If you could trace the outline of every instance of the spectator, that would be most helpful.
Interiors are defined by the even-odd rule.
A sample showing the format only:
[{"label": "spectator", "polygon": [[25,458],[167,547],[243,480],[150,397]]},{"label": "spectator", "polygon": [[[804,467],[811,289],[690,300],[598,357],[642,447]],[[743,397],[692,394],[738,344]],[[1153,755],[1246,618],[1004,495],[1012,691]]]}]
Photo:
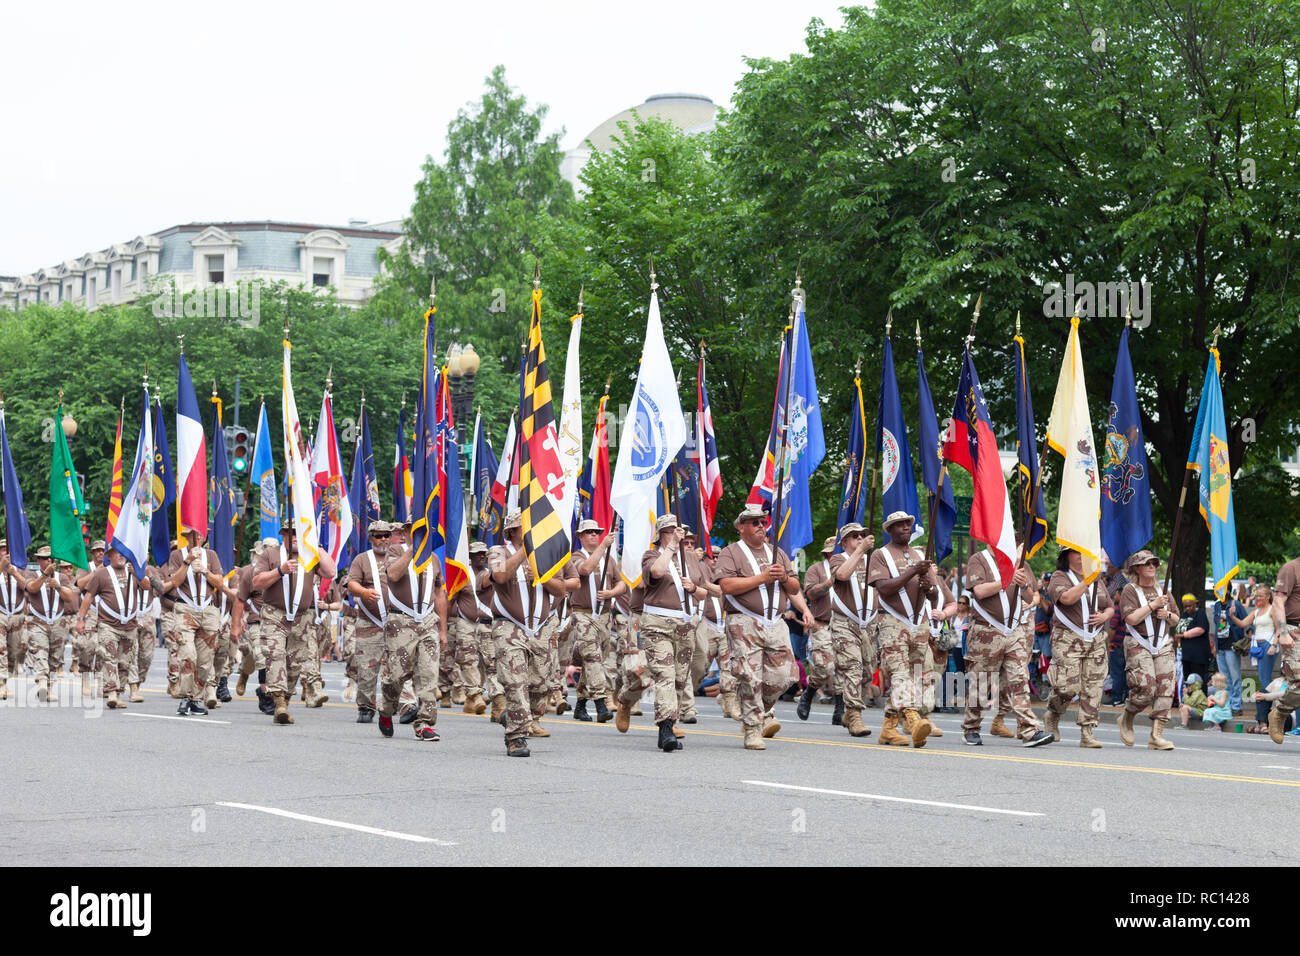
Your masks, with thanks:
[{"label": "spectator", "polygon": [[1200,674],[1189,674],[1183,686],[1182,701],[1179,708],[1180,712],[1180,718],[1184,727],[1189,726],[1191,713],[1195,713],[1198,717],[1202,716],[1208,702],[1201,683]]},{"label": "spectator", "polygon": [[1122,705],[1127,697],[1126,663],[1123,644],[1127,628],[1119,609],[1119,594],[1129,581],[1119,568],[1112,564],[1108,558],[1104,578],[1107,590],[1114,604],[1114,611],[1109,627],[1109,638],[1108,661],[1111,684],[1111,705]]},{"label": "spectator", "polygon": [[1214,654],[1218,668],[1226,677],[1232,714],[1239,717],[1242,713],[1241,681],[1241,657],[1234,645],[1246,637],[1245,629],[1236,625],[1233,620],[1245,617],[1247,612],[1244,603],[1236,598],[1229,596],[1226,601],[1216,601],[1214,613]]},{"label": "spectator", "polygon": [[1202,720],[1208,725],[1216,726],[1222,731],[1227,731],[1227,722],[1232,716],[1228,706],[1227,676],[1220,672],[1216,672],[1211,679],[1212,686],[1207,699],[1207,705],[1202,713]]},{"label": "spectator", "polygon": [[1212,673],[1213,656],[1208,617],[1193,594],[1189,593],[1182,596],[1183,615],[1180,619],[1176,631],[1176,638],[1179,643],[1184,674],[1203,674]]},{"label": "spectator", "polygon": [[1050,635],[1053,616],[1053,606],[1047,594],[1047,586],[1050,580],[1051,574],[1046,572],[1041,578],[1038,590],[1038,598],[1034,613],[1034,653],[1041,653],[1045,650],[1050,658]]},{"label": "spectator", "polygon": [[[1278,651],[1276,640],[1276,625],[1272,607],[1273,595],[1269,586],[1256,587],[1253,596],[1254,608],[1238,617],[1233,611],[1233,622],[1245,632],[1249,629],[1251,633],[1250,655],[1257,669],[1259,687],[1264,688],[1270,684]],[[1267,722],[1273,699],[1264,699],[1256,695],[1256,724],[1248,732],[1258,734],[1267,734]]]}]

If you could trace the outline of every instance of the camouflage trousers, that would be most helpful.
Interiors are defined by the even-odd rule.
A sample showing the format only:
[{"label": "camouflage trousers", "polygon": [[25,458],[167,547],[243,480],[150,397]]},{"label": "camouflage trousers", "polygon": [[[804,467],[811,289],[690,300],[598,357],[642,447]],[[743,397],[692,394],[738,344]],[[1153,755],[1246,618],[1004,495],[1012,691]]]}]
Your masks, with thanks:
[{"label": "camouflage trousers", "polygon": [[725,625],[719,628],[707,620],[701,620],[697,626],[698,630],[704,633],[705,653],[705,671],[715,659],[718,667],[719,689],[721,694],[730,694],[735,692],[735,678],[732,673],[730,647],[726,634]]},{"label": "camouflage trousers", "polygon": [[146,680],[155,655],[157,644],[156,619],[152,614],[145,618],[137,619],[134,640],[134,651],[128,660],[127,669],[128,684],[142,684]]},{"label": "camouflage trousers", "polygon": [[788,627],[780,617],[768,625],[744,614],[727,614],[725,628],[729,645],[730,663],[743,725],[747,727],[761,727],[764,715],[770,711],[781,694],[798,679],[798,668],[789,640]]},{"label": "camouflage trousers", "polygon": [[614,635],[612,614],[602,615],[605,625],[602,636],[602,660],[608,696],[612,695],[617,680],[618,668],[618,646]]},{"label": "camouflage trousers", "polygon": [[[824,649],[814,647],[813,640],[809,641],[809,686],[825,687],[843,695],[844,707],[863,710],[871,698],[869,689],[878,661],[877,643],[879,628],[879,618],[874,619],[864,626],[836,611],[828,628],[819,628],[815,635],[828,630],[833,654],[833,668],[819,664],[825,653]],[[830,670],[831,676],[828,680],[813,679]]]},{"label": "camouflage trousers", "polygon": [[[91,673],[98,669],[96,636],[98,624],[98,616],[93,604],[86,619],[84,631],[78,634],[74,622],[72,632],[72,643],[73,657],[80,669]],[[21,660],[18,667],[21,668]]]},{"label": "camouflage trousers", "polygon": [[164,611],[162,615],[163,629],[163,645],[167,655],[167,678],[169,691],[179,685],[179,662],[176,637],[176,615],[174,611]]},{"label": "camouflage trousers", "polygon": [[653,683],[646,653],[641,647],[641,613],[615,618],[617,623],[613,625],[617,662],[615,684],[615,701],[630,707],[639,703],[647,690],[652,687]]},{"label": "camouflage trousers", "polygon": [[601,699],[607,695],[606,677],[604,667],[604,649],[607,642],[608,624],[603,616],[597,616],[586,610],[574,609],[570,616],[570,632],[573,650],[571,656],[575,655],[581,660],[582,674],[577,696],[582,699]]},{"label": "camouflage trousers", "polygon": [[1051,634],[1052,657],[1048,672],[1048,679],[1053,689],[1047,707],[1057,715],[1063,714],[1075,696],[1079,697],[1079,715],[1076,721],[1080,727],[1097,727],[1099,720],[1099,707],[1103,683],[1108,670],[1107,634],[1103,633],[1090,642],[1064,627],[1053,627]]},{"label": "camouflage trousers", "polygon": [[692,619],[696,629],[693,638],[693,647],[691,671],[691,682],[692,688],[698,687],[709,671],[710,659],[708,655],[708,635],[706,628],[712,627],[703,618],[701,614]]},{"label": "camouflage trousers", "polygon": [[547,657],[544,665],[547,678],[546,684],[548,693],[552,693],[563,688],[563,668],[560,661],[560,643],[561,635],[564,629],[560,626],[556,617],[552,615],[543,622],[539,630],[539,637],[546,641]]},{"label": "camouflage trousers", "polygon": [[549,636],[544,628],[531,635],[508,619],[502,618],[493,623],[493,635],[496,653],[497,675],[506,699],[505,735],[506,741],[525,738],[533,719],[543,714],[550,691],[550,647]]},{"label": "camouflage trousers", "polygon": [[100,674],[103,686],[101,691],[106,694],[123,691],[122,650],[121,644],[132,637],[135,629],[133,625],[121,628],[110,626],[102,617],[93,637],[96,648],[96,666]]},{"label": "camouflage trousers", "polygon": [[441,648],[439,663],[439,670],[437,683],[439,695],[464,688],[465,684],[464,677],[459,662],[459,644],[457,632],[451,625],[453,618],[449,618],[446,648]]},{"label": "camouflage trousers", "polygon": [[385,653],[386,643],[385,635],[387,627],[377,627],[368,619],[359,618],[356,623],[352,639],[352,654],[347,658],[346,671],[348,678],[356,682],[356,704],[359,709],[377,710],[376,700],[380,666]]},{"label": "camouflage trousers", "polygon": [[448,645],[443,656],[448,656],[454,653],[461,683],[468,698],[482,693],[483,677],[483,663],[481,659],[476,633],[476,623],[456,615],[448,618]]},{"label": "camouflage trousers", "polygon": [[31,661],[35,678],[53,680],[56,671],[63,659],[64,644],[68,633],[67,617],[63,617],[50,624],[35,618],[29,620],[27,630],[28,656]]},{"label": "camouflage trousers", "polygon": [[998,714],[1002,714],[1002,702],[1006,701],[1018,721],[1020,737],[1027,740],[1043,728],[1031,708],[1028,675],[1029,648],[1032,637],[1031,625],[1023,624],[1014,628],[1006,635],[984,624],[972,623],[968,635],[965,659],[967,680],[963,731],[979,733],[983,709],[998,706]]},{"label": "camouflage trousers", "polygon": [[11,674],[16,675],[21,674],[27,651],[27,638],[26,615],[0,615],[0,680]]},{"label": "camouflage trousers", "polygon": [[291,622],[286,619],[284,612],[277,608],[268,605],[261,607],[262,635],[267,661],[267,691],[272,694],[282,693],[288,696],[297,683],[304,669],[313,643],[310,636],[313,625],[310,612],[301,613]]},{"label": "camouflage trousers", "polygon": [[306,635],[308,646],[300,678],[304,688],[313,685],[320,687],[323,682],[321,676],[321,658],[333,642],[329,617],[327,614],[321,622],[316,622],[312,616],[308,625]]},{"label": "camouflage trousers", "polygon": [[929,630],[924,624],[912,627],[885,612],[880,612],[875,622],[879,644],[880,665],[889,683],[890,701],[886,711],[886,716],[901,716],[907,710],[922,711],[926,703],[925,689],[929,686],[929,705],[933,708],[933,657],[931,653]]},{"label": "camouflage trousers", "polygon": [[[1282,646],[1279,641],[1278,667],[1280,675],[1287,681],[1287,688],[1284,694],[1274,705],[1284,716],[1292,714],[1300,705],[1300,638],[1297,638],[1292,646]],[[1278,630],[1279,636],[1284,631]]]},{"label": "camouflage trousers", "polygon": [[221,614],[216,606],[210,605],[200,610],[178,603],[172,614],[173,637],[176,648],[178,671],[178,693],[183,697],[198,699],[205,694],[210,684],[215,687],[213,676],[214,659]]},{"label": "camouflage trousers", "polygon": [[1168,720],[1176,681],[1176,654],[1173,641],[1169,642],[1154,655],[1129,634],[1124,637],[1125,671],[1129,692],[1126,702],[1126,710],[1132,714],[1138,714],[1150,707],[1152,720]]},{"label": "camouflage trousers", "polygon": [[241,654],[239,672],[242,677],[247,678],[266,666],[264,649],[261,636],[261,625],[260,620],[249,620],[245,617],[244,630],[238,645]]},{"label": "camouflage trousers", "polygon": [[690,671],[694,642],[694,625],[687,619],[674,618],[647,611],[643,614],[641,624],[642,644],[646,654],[655,693],[655,722],[680,719],[690,701]]},{"label": "camouflage trousers", "polygon": [[215,697],[216,684],[220,679],[229,675],[232,669],[233,661],[233,650],[231,639],[229,617],[222,622],[218,614],[219,623],[214,643],[213,666],[204,692],[210,697]]},{"label": "camouflage trousers", "polygon": [[805,674],[808,686],[815,689],[821,689],[830,694],[839,693],[837,687],[834,644],[831,623],[820,623],[807,634],[807,658],[805,662]]},{"label": "camouflage trousers", "polygon": [[432,615],[419,622],[403,613],[390,616],[385,631],[385,651],[379,715],[390,717],[397,713],[404,683],[411,681],[420,706],[414,725],[415,732],[436,724],[439,693],[439,670],[441,651],[437,617]]}]

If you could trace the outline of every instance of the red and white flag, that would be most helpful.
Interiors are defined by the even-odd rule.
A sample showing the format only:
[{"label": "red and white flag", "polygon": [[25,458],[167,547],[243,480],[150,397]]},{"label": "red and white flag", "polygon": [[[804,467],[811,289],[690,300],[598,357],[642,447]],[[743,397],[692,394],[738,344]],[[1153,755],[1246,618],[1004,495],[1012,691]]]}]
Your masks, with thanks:
[{"label": "red and white flag", "polygon": [[331,394],[327,389],[323,396],[320,416],[313,442],[311,466],[317,527],[321,549],[330,555],[336,565],[343,549],[352,531],[353,520],[333,418]]},{"label": "red and white flag", "polygon": [[196,531],[201,542],[208,534],[208,484],[205,434],[187,362],[182,351],[179,364],[177,422],[177,493],[178,541],[183,541],[183,532],[191,529]]}]

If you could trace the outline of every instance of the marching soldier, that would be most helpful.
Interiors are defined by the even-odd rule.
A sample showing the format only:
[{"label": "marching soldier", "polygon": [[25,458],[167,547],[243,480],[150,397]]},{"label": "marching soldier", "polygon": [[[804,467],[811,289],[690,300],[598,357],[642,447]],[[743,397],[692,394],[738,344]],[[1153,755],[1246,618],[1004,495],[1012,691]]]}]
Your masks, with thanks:
[{"label": "marching soldier", "polygon": [[28,646],[26,621],[28,576],[11,564],[7,539],[0,539],[0,700],[8,698],[7,680],[11,674],[17,678],[21,673]]},{"label": "marching soldier", "polygon": [[142,581],[133,580],[132,584],[136,589],[135,605],[136,609],[134,628],[119,643],[119,676],[125,677],[129,690],[129,703],[140,703],[144,701],[140,688],[151,666],[156,645],[155,621],[159,604],[148,578],[150,572],[156,573],[157,569],[146,565],[146,578]]},{"label": "marching soldier", "polygon": [[341,610],[341,597],[337,579],[333,579],[326,585],[324,596],[320,592],[320,587],[313,591],[312,625],[309,629],[311,644],[301,679],[303,688],[304,699],[309,708],[319,708],[329,701],[329,696],[325,693],[321,669],[321,659],[326,650],[334,646],[332,631],[332,613]]},{"label": "marching soldier", "polygon": [[484,692],[493,698],[498,691],[495,675],[495,654],[490,651],[491,611],[484,599],[491,600],[490,593],[484,590],[490,586],[490,575],[486,566],[486,546],[481,542],[472,542],[469,546],[470,566],[467,570],[467,582],[457,594],[448,616],[449,640],[453,643],[464,685],[465,699],[462,712],[473,715],[482,715],[487,708]]},{"label": "marching soldier", "polygon": [[356,599],[358,613],[353,634],[353,648],[347,666],[347,674],[356,684],[357,723],[369,723],[374,719],[380,667],[385,651],[385,637],[391,605],[387,572],[387,552],[392,536],[392,525],[384,520],[372,521],[368,528],[370,548],[353,558],[348,573],[347,588]]},{"label": "marching soldier", "polygon": [[873,551],[868,566],[868,584],[875,589],[883,612],[877,623],[881,665],[890,683],[890,698],[880,736],[880,743],[900,745],[908,740],[898,732],[898,722],[903,721],[913,747],[922,747],[935,730],[934,725],[920,714],[923,704],[922,680],[931,638],[927,617],[933,615],[929,605],[932,598],[944,606],[953,603],[951,595],[937,575],[934,562],[927,559],[921,549],[909,546],[915,517],[899,510],[887,516],[883,528],[890,539],[883,547]]},{"label": "marching soldier", "polygon": [[[84,631],[77,631],[73,637],[73,658],[82,677],[82,697],[93,697],[95,676],[98,665],[95,640],[98,606],[92,605]],[[70,563],[65,568],[74,574],[78,595],[73,614],[79,608],[91,577],[98,568],[104,566],[103,559],[106,544],[101,540],[96,540],[87,544],[88,569],[79,573]]]},{"label": "marching soldier", "polygon": [[987,549],[970,557],[966,570],[966,585],[972,596],[971,605],[977,619],[972,622],[967,641],[966,670],[968,680],[963,725],[964,743],[974,746],[982,745],[980,730],[983,705],[992,706],[1005,699],[1017,717],[1019,734],[1025,747],[1035,747],[1053,742],[1053,737],[1043,730],[1031,707],[1028,680],[1028,649],[1031,639],[1031,626],[1026,619],[1037,601],[1036,578],[1023,561],[1015,572],[1010,585],[1004,589],[992,549]]},{"label": "marching soldier", "polygon": [[[830,558],[832,611],[829,630],[833,646],[835,672],[838,680],[837,706],[843,705],[842,724],[852,737],[868,737],[871,732],[862,722],[862,712],[870,698],[870,686],[877,664],[878,651],[877,596],[875,590],[867,585],[868,556],[874,546],[874,538],[857,522],[849,522],[838,531],[838,542],[844,552]],[[908,738],[894,732],[887,740],[882,734],[881,743],[906,746]]]},{"label": "marching soldier", "polygon": [[611,628],[615,633],[617,663],[615,728],[621,733],[626,733],[630,726],[630,717],[641,715],[640,701],[646,690],[653,686],[645,651],[641,649],[641,627],[645,593],[644,579],[633,588],[624,587],[615,598],[616,615]]},{"label": "marching soldier", "polygon": [[98,618],[94,638],[95,658],[102,673],[103,692],[109,709],[125,709],[127,704],[119,699],[121,684],[119,643],[132,635],[135,627],[136,601],[140,591],[132,574],[127,570],[125,557],[113,546],[108,551],[109,564],[95,568],[87,582],[77,620],[77,634],[84,635],[86,631],[86,619],[93,601],[98,611]]},{"label": "marching soldier", "polygon": [[567,592],[561,577],[553,576],[543,585],[537,584],[523,547],[522,521],[519,512],[512,512],[504,521],[505,542],[489,550],[488,563],[494,585],[493,604],[498,676],[506,699],[506,709],[502,717],[508,756],[527,757],[530,753],[525,741],[526,736],[549,737],[550,733],[536,719],[544,712],[550,687],[548,664],[550,652],[548,637],[543,627],[552,609],[552,604]]},{"label": "marching soldier", "polygon": [[715,564],[711,564],[707,558],[701,558],[701,568],[706,577],[704,584],[709,593],[701,602],[700,619],[697,626],[703,633],[704,656],[701,674],[706,672],[715,660],[718,668],[718,701],[724,717],[740,721],[740,712],[735,691],[735,679],[731,667],[730,650],[725,630],[724,596],[716,580]]},{"label": "marching soldier", "polygon": [[1053,689],[1044,718],[1045,730],[1059,740],[1059,718],[1077,695],[1079,702],[1080,747],[1092,749],[1102,747],[1093,732],[1099,721],[1099,705],[1108,659],[1106,631],[1111,617],[1112,601],[1105,587],[1101,586],[1100,575],[1089,585],[1082,576],[1082,558],[1078,551],[1066,548],[1059,552],[1056,570],[1048,582],[1047,595],[1054,607],[1051,641],[1052,654],[1048,677]]},{"label": "marching soldier", "polygon": [[447,619],[447,600],[440,561],[430,558],[422,572],[415,571],[413,552],[407,542],[409,521],[393,532],[387,555],[386,571],[389,600],[395,612],[389,617],[385,633],[386,662],[379,711],[379,730],[386,738],[393,735],[393,716],[396,712],[404,683],[411,679],[418,701],[414,730],[417,740],[436,742],[441,740],[435,727],[439,702],[439,658],[446,645]]},{"label": "marching soldier", "polygon": [[[1130,556],[1125,565],[1131,579],[1119,595],[1119,608],[1127,627],[1124,646],[1129,695],[1118,722],[1121,743],[1131,748],[1134,744],[1134,717],[1150,706],[1152,722],[1147,749],[1172,750],[1175,746],[1163,737],[1164,726],[1167,721],[1175,687],[1176,662],[1172,631],[1181,616],[1171,594],[1164,593],[1157,581],[1159,560],[1151,551],[1143,549]],[[1132,579],[1136,568],[1136,580]]]},{"label": "marching soldier", "polygon": [[258,596],[267,666],[268,689],[274,702],[273,719],[276,724],[291,724],[295,721],[288,711],[290,689],[296,686],[312,644],[307,630],[312,624],[310,595],[321,578],[334,578],[338,570],[328,553],[318,552],[316,565],[307,571],[300,560],[295,527],[292,522],[286,522],[281,529],[284,543],[274,546],[268,545],[254,564],[255,571],[251,585],[253,594]]},{"label": "marching soldier", "polygon": [[266,688],[266,660],[260,613],[253,598],[252,585],[256,562],[266,548],[266,540],[259,539],[252,547],[250,563],[241,568],[237,576],[237,597],[232,610],[231,633],[233,643],[242,648],[239,674],[236,687],[236,695],[242,697],[246,691],[248,679],[256,673],[258,682],[256,690],[259,710],[270,717],[274,712],[274,704]]},{"label": "marching soldier", "polygon": [[37,550],[38,573],[30,577],[26,585],[29,604],[28,638],[37,686],[38,700],[55,702],[56,695],[53,685],[58,665],[62,662],[65,642],[68,634],[68,614],[74,610],[78,595],[74,577],[57,572],[48,545]]},{"label": "marching soldier", "polygon": [[607,556],[613,541],[613,534],[600,538],[606,532],[596,521],[588,519],[581,522],[578,528],[579,548],[573,555],[566,569],[566,578],[576,584],[568,593],[574,652],[582,662],[582,674],[574,720],[591,721],[586,707],[589,700],[595,700],[597,722],[604,723],[614,718],[607,705],[608,692],[603,664],[604,648],[609,639],[607,619],[603,613],[606,603],[627,587],[621,578],[614,583],[610,577],[619,573]]},{"label": "marching soldier", "polygon": [[[183,534],[186,544],[173,551],[161,575],[166,589],[175,593],[173,623],[179,670],[179,693],[181,698],[203,702],[208,709],[221,706],[216,696],[215,653],[220,623],[220,611],[214,596],[227,590],[219,560],[212,549],[198,546],[200,537],[195,529],[186,528]],[[187,713],[197,713],[196,709],[185,705]]]},{"label": "marching soldier", "polygon": [[808,633],[808,657],[806,673],[807,684],[798,701],[796,712],[800,720],[807,720],[811,712],[811,706],[819,690],[823,690],[833,695],[835,700],[833,723],[839,724],[843,713],[843,695],[835,691],[835,660],[830,628],[832,608],[831,590],[834,584],[830,561],[838,542],[835,535],[824,540],[821,562],[810,565],[805,574],[803,586],[804,596],[817,625]]},{"label": "marching soldier", "polygon": [[747,505],[734,522],[742,539],[724,548],[716,560],[715,575],[728,604],[725,622],[744,731],[744,748],[754,750],[767,749],[762,738],[775,736],[781,724],[772,717],[765,718],[779,697],[797,678],[797,669],[783,617],[787,599],[802,615],[804,627],[810,629],[816,624],[805,602],[788,555],[767,542],[768,514],[758,507]]}]

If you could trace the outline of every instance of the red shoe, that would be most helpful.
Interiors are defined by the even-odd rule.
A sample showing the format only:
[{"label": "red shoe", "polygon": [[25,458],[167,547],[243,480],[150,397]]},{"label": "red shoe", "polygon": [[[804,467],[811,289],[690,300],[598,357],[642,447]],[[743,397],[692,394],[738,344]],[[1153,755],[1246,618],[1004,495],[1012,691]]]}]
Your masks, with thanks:
[{"label": "red shoe", "polygon": [[378,722],[379,729],[382,735],[387,738],[391,738],[394,732],[393,725],[393,721],[391,716],[380,716]]},{"label": "red shoe", "polygon": [[432,727],[424,727],[417,731],[415,735],[418,740],[425,741],[436,742],[440,741],[440,737],[437,731]]}]

